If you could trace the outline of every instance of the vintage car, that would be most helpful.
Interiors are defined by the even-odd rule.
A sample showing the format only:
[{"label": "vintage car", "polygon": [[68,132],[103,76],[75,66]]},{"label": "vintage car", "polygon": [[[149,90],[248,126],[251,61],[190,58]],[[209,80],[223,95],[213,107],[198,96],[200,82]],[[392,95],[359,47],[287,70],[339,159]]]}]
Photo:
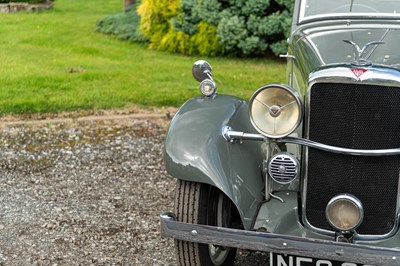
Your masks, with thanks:
[{"label": "vintage car", "polygon": [[400,161],[400,0],[296,0],[287,57],[287,84],[268,84],[255,91],[249,101],[226,95],[217,94],[210,66],[206,61],[196,61],[192,70],[194,77],[200,82],[201,96],[188,100],[179,110],[171,122],[165,140],[165,163],[168,173],[177,179],[175,210],[161,215],[161,231],[163,236],[175,238],[177,254],[180,265],[233,265],[236,248],[270,252],[270,264],[282,266],[317,265],[321,266],[400,265],[400,199],[399,195]]}]

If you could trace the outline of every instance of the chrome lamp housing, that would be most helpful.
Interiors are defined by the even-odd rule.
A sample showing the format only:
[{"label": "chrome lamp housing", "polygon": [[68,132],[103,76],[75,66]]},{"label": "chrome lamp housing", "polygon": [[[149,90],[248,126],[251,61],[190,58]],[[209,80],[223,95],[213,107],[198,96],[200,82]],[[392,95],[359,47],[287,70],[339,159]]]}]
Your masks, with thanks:
[{"label": "chrome lamp housing", "polygon": [[337,230],[343,232],[347,232],[355,230],[362,222],[364,217],[364,211],[362,203],[358,198],[352,195],[348,194],[342,194],[336,196],[331,199],[327,205],[326,210],[326,216],[329,223]]},{"label": "chrome lamp housing", "polygon": [[280,84],[270,84],[262,87],[254,93],[250,100],[249,107],[250,118],[253,125],[258,132],[269,138],[275,139],[285,137],[289,135],[295,131],[301,123],[303,118],[303,103],[298,93],[292,88],[286,85]]}]

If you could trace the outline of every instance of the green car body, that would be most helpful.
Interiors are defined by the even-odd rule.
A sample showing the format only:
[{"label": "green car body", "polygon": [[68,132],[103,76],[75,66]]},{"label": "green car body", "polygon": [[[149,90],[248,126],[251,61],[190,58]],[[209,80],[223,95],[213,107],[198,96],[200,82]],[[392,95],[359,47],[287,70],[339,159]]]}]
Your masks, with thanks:
[{"label": "green car body", "polygon": [[225,95],[216,95],[211,99],[204,97],[194,98],[185,103],[179,110],[171,122],[165,142],[165,165],[169,174],[180,179],[204,183],[217,187],[227,195],[236,205],[242,217],[245,228],[250,229],[259,206],[264,199],[264,180],[261,167],[262,160],[265,156],[265,150],[262,143],[256,142],[247,142],[242,145],[232,145],[223,138],[221,129],[226,125],[234,125],[254,131],[248,117],[248,104],[243,100]]},{"label": "green car body", "polygon": [[[294,261],[281,261],[279,265],[296,265],[295,260],[310,263],[305,265],[332,265],[330,261],[340,261],[345,265],[400,265],[400,192],[399,188],[400,154],[400,136],[396,132],[400,131],[400,64],[400,16],[397,11],[400,7],[395,1],[342,1],[299,1],[295,5],[292,33],[289,39],[287,85],[275,84],[263,87],[248,101],[231,96],[214,93],[190,99],[179,110],[171,122],[165,139],[165,163],[168,173],[179,180],[203,184],[215,188],[231,201],[237,212],[242,226],[222,230],[220,224],[197,225],[195,221],[183,221],[168,213],[161,215],[163,235],[184,241],[204,243],[210,246],[224,246],[306,256],[305,258],[293,257]],[[260,100],[273,98],[271,88],[299,99],[299,123],[285,134],[274,137],[269,128],[259,122],[264,116],[273,121],[284,115],[286,105],[273,106]],[[271,168],[276,155],[281,155],[297,168],[295,178],[282,182],[271,176]],[[352,208],[348,219],[359,218],[358,222],[341,221],[340,208]],[[212,79],[210,67],[208,72],[199,81]],[[278,160],[281,173],[286,174],[285,164]],[[287,104],[294,106],[294,101]]]}]

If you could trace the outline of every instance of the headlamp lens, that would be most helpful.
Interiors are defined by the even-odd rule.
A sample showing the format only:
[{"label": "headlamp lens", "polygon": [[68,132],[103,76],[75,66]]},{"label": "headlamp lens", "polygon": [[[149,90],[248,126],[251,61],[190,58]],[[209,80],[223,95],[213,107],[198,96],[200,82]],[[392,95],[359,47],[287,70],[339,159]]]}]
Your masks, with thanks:
[{"label": "headlamp lens", "polygon": [[363,219],[363,208],[361,203],[356,197],[351,195],[343,194],[344,195],[339,195],[331,199],[327,206],[326,211],[326,216],[330,224],[336,229],[342,231],[350,231],[358,227],[361,223]]},{"label": "headlamp lens", "polygon": [[299,95],[291,88],[287,86],[279,84],[272,84],[260,88],[252,97],[250,101],[250,117],[253,124],[260,133],[270,138],[279,138],[284,137],[290,134],[298,127],[302,120],[303,112],[303,105]]},{"label": "headlamp lens", "polygon": [[200,85],[200,90],[202,94],[208,97],[208,96],[212,96],[216,91],[216,85],[213,81],[209,79],[206,79],[202,81]]}]

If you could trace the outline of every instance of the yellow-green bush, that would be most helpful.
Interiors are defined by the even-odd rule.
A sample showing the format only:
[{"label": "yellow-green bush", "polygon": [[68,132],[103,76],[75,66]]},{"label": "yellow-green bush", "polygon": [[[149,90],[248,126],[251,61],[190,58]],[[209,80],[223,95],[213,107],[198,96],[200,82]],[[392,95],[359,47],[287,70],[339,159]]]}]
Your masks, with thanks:
[{"label": "yellow-green bush", "polygon": [[[140,28],[150,41],[150,48],[189,55],[211,55],[213,56],[223,54],[223,49],[219,42],[216,32],[216,27],[192,17],[193,16],[186,17],[191,6],[185,6],[186,2],[178,0],[167,1],[165,0],[142,0],[136,12],[141,16],[141,23]],[[189,26],[191,30],[183,30],[179,27],[184,27],[187,20],[191,22]],[[194,19],[197,23],[193,24]]]},{"label": "yellow-green bush", "polygon": [[191,41],[196,45],[197,49],[194,53],[189,53],[192,55],[198,54],[204,56],[213,56],[220,55],[224,54],[224,48],[220,44],[219,38],[217,36],[217,28],[211,25],[206,22],[200,22],[198,25],[198,32],[191,37]]},{"label": "yellow-green bush", "polygon": [[160,45],[163,38],[169,31],[171,27],[170,20],[174,17],[178,15],[180,10],[180,0],[142,0],[140,4],[137,9],[137,13],[141,16],[141,21],[140,30],[149,38],[150,42],[150,47],[157,49]]},{"label": "yellow-green bush", "polygon": [[153,47],[155,48],[166,51],[172,52],[176,52],[184,54],[187,54],[189,49],[190,49],[188,44],[190,37],[189,35],[183,32],[174,32],[173,30],[169,30],[167,34],[163,36],[161,41],[158,46],[159,47]]},{"label": "yellow-green bush", "polygon": [[200,22],[197,26],[197,31],[194,35],[190,35],[182,31],[176,31],[171,28],[168,33],[164,36],[158,46],[156,47],[153,45],[152,47],[160,50],[180,53],[186,55],[190,55],[213,56],[220,55],[224,53],[223,47],[219,43],[218,38],[216,34],[216,28],[212,26],[205,22]]}]

